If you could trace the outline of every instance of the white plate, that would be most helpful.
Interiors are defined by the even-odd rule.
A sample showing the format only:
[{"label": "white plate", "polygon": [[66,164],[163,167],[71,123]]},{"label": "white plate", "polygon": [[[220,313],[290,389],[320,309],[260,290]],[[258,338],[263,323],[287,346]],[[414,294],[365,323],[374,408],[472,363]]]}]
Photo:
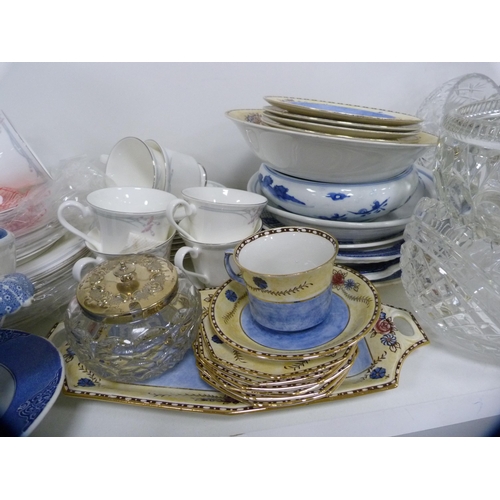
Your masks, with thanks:
[{"label": "white plate", "polygon": [[401,233],[400,235],[392,236],[388,238],[361,243],[356,243],[348,244],[350,243],[343,244],[339,244],[339,249],[346,250],[357,250],[383,248],[391,246],[395,243],[404,241],[403,235]]},{"label": "white plate", "polygon": [[67,233],[44,252],[33,259],[28,261],[17,267],[17,272],[24,274],[31,279],[38,279],[43,275],[56,273],[55,271],[65,266],[70,261],[75,259],[83,251],[87,252],[85,241],[72,233],[66,232]]},{"label": "white plate", "polygon": [[50,409],[60,393],[64,378],[64,363],[61,355],[52,343],[42,337],[26,333],[18,330],[0,329],[0,397],[0,435],[7,436],[27,436],[34,430]]},{"label": "white plate", "polygon": [[398,124],[403,125],[420,123],[421,119],[415,116],[387,110],[319,100],[288,97],[268,96],[263,98],[271,104],[301,114],[331,118],[337,118],[345,120],[366,123],[373,123]]},{"label": "white plate", "polygon": [[[327,221],[290,213],[280,209],[268,202],[265,211],[271,213],[273,217],[285,225],[290,226],[305,226],[323,230],[336,238],[341,243],[356,243],[372,241],[377,241],[397,235],[401,235],[406,225],[410,220],[417,200],[411,201],[386,216],[371,222],[355,222]],[[424,197],[433,197],[434,185],[431,176],[427,173],[419,169],[419,174],[425,185]],[[249,191],[261,194],[258,182],[258,171],[250,179],[247,185]]]}]

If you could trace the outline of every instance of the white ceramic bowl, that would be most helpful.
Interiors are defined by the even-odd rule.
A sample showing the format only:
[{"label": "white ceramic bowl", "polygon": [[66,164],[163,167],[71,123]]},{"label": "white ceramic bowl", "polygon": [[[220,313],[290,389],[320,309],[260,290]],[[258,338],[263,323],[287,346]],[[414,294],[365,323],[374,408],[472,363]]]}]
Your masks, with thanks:
[{"label": "white ceramic bowl", "polygon": [[262,109],[242,109],[228,111],[225,115],[233,121],[254,153],[264,162],[281,172],[301,178],[323,182],[370,182],[382,180],[399,175],[408,168],[422,155],[437,144],[437,137],[424,132],[417,135],[416,142],[392,141],[353,138],[280,129],[261,124]]},{"label": "white ceramic bowl", "polygon": [[[402,234],[406,225],[410,220],[416,205],[421,197],[415,194],[403,206],[389,214],[375,221],[361,222],[328,221],[291,213],[276,207],[272,202],[268,202],[265,211],[284,225],[313,227],[324,231],[332,235],[342,244],[355,244],[381,240]],[[436,197],[433,177],[429,172],[423,169],[418,169],[419,175],[424,184],[425,189],[422,196],[431,197]],[[247,185],[249,191],[261,193],[258,181],[258,171],[250,179]],[[263,216],[264,226],[266,223],[265,216]]]},{"label": "white ceramic bowl", "polygon": [[259,169],[259,183],[262,194],[277,206],[293,213],[324,220],[339,221],[356,221],[360,222],[374,220],[390,213],[407,202],[418,188],[423,192],[424,187],[419,178],[418,172],[413,166],[397,176],[387,180],[368,183],[331,183],[312,181],[290,176],[274,170],[263,162]]}]

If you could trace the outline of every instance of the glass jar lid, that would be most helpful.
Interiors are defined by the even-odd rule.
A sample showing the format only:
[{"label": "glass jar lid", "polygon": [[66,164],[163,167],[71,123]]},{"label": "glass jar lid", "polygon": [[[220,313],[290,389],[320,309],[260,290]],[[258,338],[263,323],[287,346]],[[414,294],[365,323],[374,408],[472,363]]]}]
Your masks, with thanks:
[{"label": "glass jar lid", "polygon": [[443,122],[443,127],[444,131],[456,139],[474,145],[491,149],[500,149],[500,98],[492,98],[487,100],[481,101],[471,104],[464,105],[446,115]]},{"label": "glass jar lid", "polygon": [[84,313],[93,320],[108,323],[126,323],[141,318],[145,318],[157,312],[167,305],[176,294],[178,287],[178,276],[176,268],[168,260],[151,255],[128,255],[111,259],[97,266],[84,277],[77,287],[76,298]]}]

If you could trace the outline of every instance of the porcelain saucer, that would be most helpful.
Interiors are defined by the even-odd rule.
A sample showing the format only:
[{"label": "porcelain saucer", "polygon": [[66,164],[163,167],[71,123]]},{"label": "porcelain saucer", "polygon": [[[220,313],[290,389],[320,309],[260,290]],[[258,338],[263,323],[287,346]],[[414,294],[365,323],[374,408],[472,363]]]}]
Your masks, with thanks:
[{"label": "porcelain saucer", "polygon": [[51,342],[41,337],[17,330],[11,329],[0,329],[0,336],[0,404],[0,435],[9,436],[27,436],[32,432],[44,417],[57,398],[62,388],[64,377],[64,364],[61,354]]},{"label": "porcelain saucer", "polygon": [[348,347],[363,338],[377,320],[381,306],[377,290],[371,282],[355,271],[341,265],[336,265],[332,277],[332,307],[329,317],[319,325],[310,329],[292,333],[269,330],[257,324],[252,318],[248,308],[248,297],[244,286],[237,282],[230,280],[217,289],[213,296],[209,310],[211,322],[218,336],[237,350],[256,356],[274,359],[310,359],[333,354]]}]

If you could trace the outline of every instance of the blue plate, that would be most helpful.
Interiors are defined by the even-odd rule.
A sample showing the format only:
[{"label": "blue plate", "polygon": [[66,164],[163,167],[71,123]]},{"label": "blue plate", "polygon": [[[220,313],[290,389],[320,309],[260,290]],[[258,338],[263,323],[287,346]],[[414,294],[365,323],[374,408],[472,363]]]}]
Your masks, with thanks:
[{"label": "blue plate", "polygon": [[0,436],[27,436],[34,430],[52,406],[61,391],[64,377],[63,359],[58,350],[52,343],[44,338],[21,331],[10,329],[0,329]]}]

